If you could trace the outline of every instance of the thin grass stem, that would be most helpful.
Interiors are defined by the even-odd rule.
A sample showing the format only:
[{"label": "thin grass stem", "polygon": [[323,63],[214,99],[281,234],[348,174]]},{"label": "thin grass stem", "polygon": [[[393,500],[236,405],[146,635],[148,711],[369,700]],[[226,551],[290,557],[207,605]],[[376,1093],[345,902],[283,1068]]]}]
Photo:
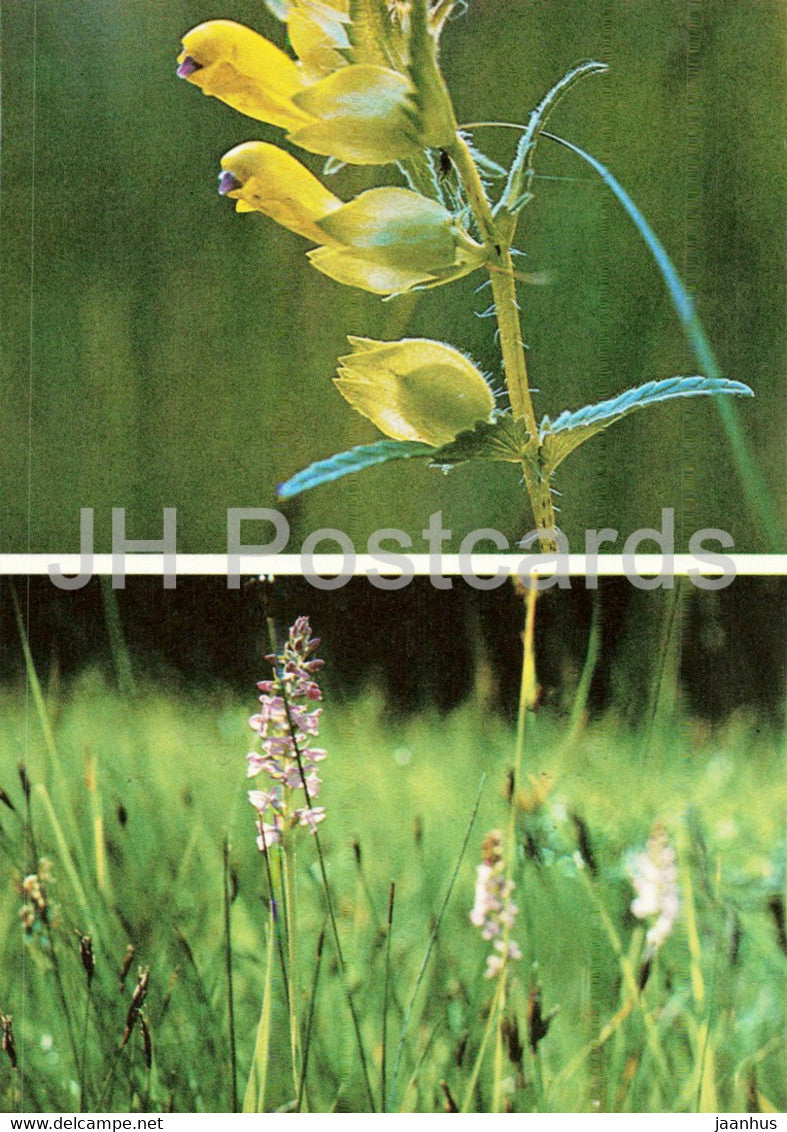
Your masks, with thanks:
[{"label": "thin grass stem", "polygon": [[[541,135],[571,151],[589,164],[609,187],[634,223],[651,252],[665,281],[670,298],[679,318],[685,334],[705,375],[712,379],[722,378],[722,371],[691,299],[663,245],[631,197],[603,164],[578,146],[556,135],[543,130]],[[780,526],[768,489],[752,454],[740,423],[739,412],[728,397],[717,395],[714,399],[733,454],[737,473],[751,512],[758,524],[768,550],[774,554],[780,550]]]},{"label": "thin grass stem", "polygon": [[231,922],[231,903],[229,857],[229,837],[225,835],[222,859],[224,936],[225,946],[224,950],[227,997],[229,1049],[230,1059],[230,1092],[232,1112],[238,1112],[237,1065],[234,990],[233,983],[233,956]]},{"label": "thin grass stem", "polygon": [[288,1007],[291,1064],[295,1094],[299,1094],[302,1075],[299,1069],[300,1051],[300,1038],[297,1011],[297,982],[298,968],[297,945],[297,905],[294,893],[293,865],[288,848],[283,841],[279,847],[279,859],[281,863],[282,885],[286,926],[288,964],[290,975],[290,991]]},{"label": "thin grass stem", "polygon": [[89,1019],[91,1000],[91,981],[86,979],[85,1002],[82,1024],[80,1057],[78,1073],[79,1085],[79,1113],[85,1112],[87,1046]]},{"label": "thin grass stem", "polygon": [[269,911],[268,942],[262,1004],[255,1039],[254,1051],[242,1108],[243,1113],[259,1113],[264,1111],[269,1057],[272,1007],[272,977],[275,940],[274,911],[272,905]]},{"label": "thin grass stem", "polygon": [[275,892],[273,876],[269,856],[269,847],[264,845],[264,832],[260,832],[263,839],[263,850],[262,855],[268,888],[268,899],[269,911],[273,919],[277,949],[282,977],[282,981],[286,1004],[289,1012],[290,994],[289,976],[284,946],[284,941],[282,935],[280,917],[278,913],[278,903]]},{"label": "thin grass stem", "polygon": [[[539,592],[535,584],[535,578],[531,577],[525,600],[525,625],[522,637],[522,659],[515,752],[511,778],[508,819],[505,844],[506,862],[506,881],[512,883],[516,857],[516,815],[524,756],[527,713],[534,703],[537,691],[534,642],[536,601]],[[504,928],[502,943],[502,963],[498,977],[503,989],[495,999],[498,1017],[494,1061],[492,1112],[499,1112],[501,1103],[503,1067],[504,1063],[503,1048],[502,1020],[506,1005],[509,968],[509,946],[511,925],[507,922]]]},{"label": "thin grass stem", "polygon": [[470,816],[463,841],[442,903],[425,951],[403,1022],[396,1053],[388,1107],[391,1112],[395,1107],[396,1091],[404,1046],[415,1003],[434,947],[438,937],[439,931],[469,840],[479,807],[486,776],[484,773],[480,779],[475,801]]},{"label": "thin grass stem", "polygon": [[389,891],[386,940],[385,965],[382,1010],[381,1057],[381,1104],[380,1109],[382,1113],[386,1112],[387,1080],[387,1048],[388,1012],[391,966],[391,952],[393,917],[395,894],[395,884],[391,880]]},{"label": "thin grass stem", "polygon": [[481,1069],[493,1028],[499,1019],[501,1002],[504,992],[504,979],[498,978],[497,983],[479,1048],[464,1095],[463,1101],[460,1109],[461,1113],[469,1113]]},{"label": "thin grass stem", "polygon": [[300,1113],[305,1091],[309,1054],[311,1046],[314,1019],[316,1011],[317,994],[319,982],[326,929],[324,923],[320,931],[317,944],[315,966],[310,996],[303,1044],[300,1079],[298,1087],[295,1111]]}]

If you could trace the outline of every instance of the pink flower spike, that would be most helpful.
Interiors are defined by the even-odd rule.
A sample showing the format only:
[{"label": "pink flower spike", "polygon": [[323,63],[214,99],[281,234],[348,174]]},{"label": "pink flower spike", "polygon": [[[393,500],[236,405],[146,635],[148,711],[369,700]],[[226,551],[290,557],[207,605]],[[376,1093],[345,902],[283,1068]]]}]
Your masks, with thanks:
[{"label": "pink flower spike", "polygon": [[[248,778],[266,774],[269,780],[265,788],[248,791],[249,800],[258,812],[258,844],[261,849],[280,842],[287,831],[297,824],[315,831],[317,824],[325,818],[325,808],[310,805],[317,796],[321,781],[315,765],[326,757],[325,749],[308,747],[309,741],[318,734],[322,708],[315,706],[323,697],[314,675],[323,665],[319,657],[311,659],[320,642],[312,638],[308,618],[300,617],[293,625],[281,653],[266,658],[273,667],[273,678],[258,682],[260,710],[249,719],[249,725],[259,736],[260,750],[247,755]],[[296,809],[294,805],[300,792],[306,793],[306,805]],[[269,825],[263,821],[263,815],[272,813],[274,821]]]}]

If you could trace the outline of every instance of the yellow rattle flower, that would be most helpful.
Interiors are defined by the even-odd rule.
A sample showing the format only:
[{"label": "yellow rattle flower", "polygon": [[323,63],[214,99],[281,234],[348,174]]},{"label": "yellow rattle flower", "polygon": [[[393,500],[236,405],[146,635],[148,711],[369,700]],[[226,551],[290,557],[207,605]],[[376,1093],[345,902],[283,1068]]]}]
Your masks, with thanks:
[{"label": "yellow rattle flower", "polygon": [[[197,26],[185,35],[176,73],[245,115],[287,129],[289,139],[306,150],[355,164],[384,164],[406,158],[421,148],[412,84],[404,74],[381,65],[347,64],[330,70],[322,51],[326,44],[331,52],[330,38],[314,41],[312,24],[301,28],[298,34],[307,58],[316,52],[323,62],[303,68],[272,43],[249,28],[229,20],[212,20]],[[317,72],[324,76],[310,83],[308,75]],[[311,49],[306,43],[312,34]]]},{"label": "yellow rattle flower", "polygon": [[314,267],[339,282],[383,295],[399,293],[420,286],[435,286],[470,272],[483,262],[484,253],[443,206],[408,189],[386,187],[367,190],[346,205],[331,193],[296,158],[267,143],[253,141],[238,146],[223,156],[219,190],[236,201],[237,211],[259,211],[293,231],[322,245],[307,254]]}]

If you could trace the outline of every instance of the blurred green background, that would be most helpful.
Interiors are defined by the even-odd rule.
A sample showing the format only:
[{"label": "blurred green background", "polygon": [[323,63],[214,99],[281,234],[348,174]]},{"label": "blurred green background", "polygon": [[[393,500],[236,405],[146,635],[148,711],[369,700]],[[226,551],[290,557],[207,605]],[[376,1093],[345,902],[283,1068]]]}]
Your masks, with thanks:
[{"label": "blurred green background", "polygon": [[[129,538],[160,538],[162,506],[178,507],[178,550],[193,553],[225,550],[226,508],[275,506],[275,485],[310,461],[377,437],[376,430],[341,400],[329,383],[349,332],[383,338],[406,334],[445,338],[498,378],[494,322],[475,317],[489,302],[480,274],[419,298],[385,302],[326,280],[307,265],[304,241],[258,216],[239,217],[214,191],[219,158],[231,146],[253,137],[281,141],[280,132],[245,118],[175,79],[180,35],[204,18],[224,16],[247,22],[282,44],[282,30],[261,3],[141,0],[9,2],[3,7],[2,307],[3,441],[0,447],[0,551],[78,550],[79,507],[96,508],[97,549],[109,550],[110,507],[126,507]],[[726,375],[750,383],[758,397],[735,406],[774,505],[784,498],[783,222],[786,208],[781,148],[783,6],[775,1],[695,0],[687,4],[660,0],[474,0],[443,36],[443,63],[461,120],[520,120],[572,63],[591,56],[610,63],[609,75],[585,83],[557,113],[551,126],[604,161],[642,207],[690,287]],[[697,371],[658,274],[634,228],[599,180],[571,156],[542,144],[536,198],[525,214],[520,239],[526,270],[548,273],[548,284],[523,289],[524,330],[539,414],[582,405],[650,379]],[[759,530],[745,501],[715,405],[710,398],[640,414],[574,455],[559,472],[563,525],[573,550],[582,551],[585,528],[659,526],[661,507],[675,507],[680,550],[694,529],[711,525],[729,530],[739,551],[787,550],[784,534]],[[458,537],[479,526],[493,526],[512,539],[531,529],[513,467],[473,464],[444,477],[420,465],[378,468],[282,506],[292,524],[292,552],[315,527],[338,526],[361,548],[377,526],[403,527],[423,551],[420,532],[436,509]],[[499,161],[509,160],[517,137],[512,130],[478,130],[475,141]],[[345,170],[335,178],[335,191],[346,197],[372,184],[381,171]],[[317,173],[321,161],[298,153]]]}]

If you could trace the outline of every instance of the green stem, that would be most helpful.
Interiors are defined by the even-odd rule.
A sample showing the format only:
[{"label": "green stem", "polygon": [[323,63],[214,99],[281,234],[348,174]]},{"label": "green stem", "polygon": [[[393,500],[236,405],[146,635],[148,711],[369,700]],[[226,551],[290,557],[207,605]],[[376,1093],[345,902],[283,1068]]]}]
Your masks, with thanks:
[{"label": "green stem", "polygon": [[460,1112],[465,1114],[469,1112],[484,1059],[491,1035],[492,1027],[498,1018],[501,1005],[501,999],[504,993],[504,983],[501,976],[498,981],[478,1052],[475,1059],[469,1080],[466,1087]]},{"label": "green stem", "polygon": [[[512,882],[516,855],[516,811],[524,757],[525,730],[527,713],[534,700],[536,687],[535,676],[534,641],[536,599],[539,591],[533,586],[528,589],[525,601],[525,625],[522,637],[523,645],[515,754],[511,780],[511,789],[505,846],[506,862],[506,881]],[[502,1096],[503,1052],[501,1026],[506,1006],[509,960],[508,952],[510,936],[510,925],[506,924],[503,935],[504,947],[502,965],[499,977],[502,985],[498,1001],[498,1022],[495,1051],[493,1099],[492,1112],[499,1112]]]},{"label": "green stem", "polygon": [[85,1005],[83,1017],[79,1071],[79,1113],[85,1112],[86,1083],[87,1042],[91,996],[91,984],[88,978],[86,985]]},{"label": "green stem", "polygon": [[285,907],[288,965],[290,976],[289,1010],[290,1046],[293,1078],[296,1096],[300,1093],[299,1050],[299,1034],[297,1012],[297,959],[296,936],[296,902],[294,892],[293,872],[287,847],[283,840],[281,847],[280,856],[282,868],[282,881],[285,898]]},{"label": "green stem", "polygon": [[223,872],[222,876],[223,898],[225,957],[225,972],[227,991],[230,1067],[230,1085],[232,1112],[238,1112],[237,1067],[233,974],[233,965],[231,923],[231,905],[229,855],[229,838],[225,837],[223,848]]},{"label": "green stem", "polygon": [[271,1015],[271,997],[273,962],[275,939],[275,913],[271,902],[267,938],[267,955],[262,1005],[257,1027],[253,1057],[245,1093],[242,1111],[246,1113],[259,1113],[264,1111],[270,1047]]},{"label": "green stem", "polygon": [[[496,222],[482,182],[468,146],[461,134],[457,133],[449,152],[471,207],[487,253],[487,266],[490,276],[505,377],[514,418],[523,420],[532,440],[533,450],[537,452],[538,427],[529,386],[525,353],[522,337],[510,241],[511,236],[504,234]],[[535,461],[525,458],[522,462],[523,475],[538,531],[547,531],[556,529],[556,521],[548,479],[540,474]],[[554,553],[557,549],[554,539],[548,535],[539,539],[544,553]]]},{"label": "green stem", "polygon": [[384,979],[382,1013],[381,1068],[381,1113],[386,1113],[387,1065],[387,1029],[391,963],[391,950],[395,885],[391,880],[389,891],[389,898],[386,934],[385,971]]},{"label": "green stem", "polygon": [[300,1112],[306,1090],[306,1077],[309,1053],[311,1046],[312,1031],[316,1005],[323,950],[326,931],[326,926],[324,922],[317,943],[315,967],[313,977],[305,1033],[302,1050],[302,1056],[301,1073],[295,1109],[296,1112]]}]

